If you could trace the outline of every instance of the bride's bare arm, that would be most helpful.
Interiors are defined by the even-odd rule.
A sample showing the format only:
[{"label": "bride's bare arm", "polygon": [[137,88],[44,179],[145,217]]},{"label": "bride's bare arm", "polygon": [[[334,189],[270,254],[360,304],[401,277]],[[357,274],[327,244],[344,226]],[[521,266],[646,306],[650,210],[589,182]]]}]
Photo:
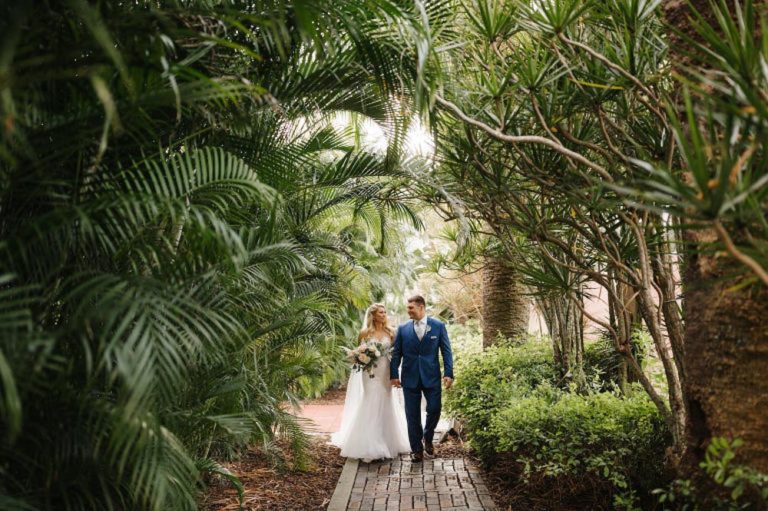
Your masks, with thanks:
[{"label": "bride's bare arm", "polygon": [[393,343],[392,350],[392,354],[390,362],[390,381],[393,386],[400,387],[401,383],[399,377],[399,369],[402,356],[402,340],[399,334],[399,330],[398,328]]}]

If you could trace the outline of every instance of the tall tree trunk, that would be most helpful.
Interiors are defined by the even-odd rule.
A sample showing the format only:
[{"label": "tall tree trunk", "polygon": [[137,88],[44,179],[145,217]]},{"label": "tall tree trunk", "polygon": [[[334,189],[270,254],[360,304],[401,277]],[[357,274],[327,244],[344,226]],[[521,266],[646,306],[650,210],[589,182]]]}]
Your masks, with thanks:
[{"label": "tall tree trunk", "polygon": [[490,256],[486,258],[483,273],[483,345],[487,347],[494,344],[500,335],[509,339],[518,340],[528,333],[529,312],[529,300],[515,270],[502,257]]},{"label": "tall tree trunk", "polygon": [[[717,235],[710,229],[685,232],[686,239],[694,248],[689,254],[683,276],[685,320],[683,363],[689,412],[687,435],[688,453],[683,467],[694,473],[705,448],[713,437],[743,438],[745,445],[739,452],[739,461],[762,471],[768,470],[768,350],[768,289],[760,283],[745,287],[735,285],[743,282],[738,276],[740,268],[731,258],[697,250],[714,242]],[[669,23],[683,34],[694,36],[688,17],[691,5],[710,19],[712,11],[708,0],[664,0],[665,15]],[[673,63],[694,66],[698,63],[682,56],[689,53],[686,41],[672,34],[671,39]]]},{"label": "tall tree trunk", "polygon": [[689,461],[694,464],[702,458],[704,450],[712,437],[719,436],[744,439],[746,445],[740,451],[740,460],[755,468],[768,473],[768,288],[760,284],[742,288],[735,286],[742,281],[732,276],[743,269],[731,259],[717,259],[714,255],[693,253],[690,258],[684,276],[686,321],[685,328],[685,356],[684,360],[689,404],[689,445],[692,457]]},{"label": "tall tree trunk", "polygon": [[[620,280],[616,279],[616,294],[620,298],[622,306],[619,310],[615,312],[616,320],[616,327],[623,337],[623,342],[634,348],[633,337],[633,333],[640,328],[640,316],[638,312],[638,306],[635,291],[631,286],[625,283]],[[627,391],[629,383],[638,380],[637,376],[630,366],[625,358],[622,358],[620,370],[620,378],[619,385],[621,390],[624,395]]]}]

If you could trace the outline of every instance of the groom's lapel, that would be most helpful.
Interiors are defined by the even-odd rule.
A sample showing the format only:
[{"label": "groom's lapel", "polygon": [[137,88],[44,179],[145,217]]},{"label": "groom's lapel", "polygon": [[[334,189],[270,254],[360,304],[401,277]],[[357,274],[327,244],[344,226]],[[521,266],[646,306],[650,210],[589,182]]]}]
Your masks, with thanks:
[{"label": "groom's lapel", "polygon": [[432,332],[436,332],[436,330],[437,324],[433,317],[428,317],[427,322],[427,326],[425,330],[424,338],[429,340],[432,337],[428,337]]}]

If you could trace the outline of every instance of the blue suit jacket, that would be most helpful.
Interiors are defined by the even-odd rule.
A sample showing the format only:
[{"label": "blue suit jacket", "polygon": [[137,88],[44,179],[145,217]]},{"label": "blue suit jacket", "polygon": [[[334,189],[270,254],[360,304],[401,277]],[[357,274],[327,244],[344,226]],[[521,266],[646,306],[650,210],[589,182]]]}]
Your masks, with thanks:
[{"label": "blue suit jacket", "polygon": [[438,320],[429,317],[427,321],[427,329],[421,341],[417,338],[413,320],[403,324],[397,330],[394,342],[390,370],[390,377],[394,379],[398,378],[398,371],[402,360],[402,369],[400,379],[403,388],[418,388],[420,384],[426,388],[440,387],[441,381],[441,375],[438,356],[438,351],[442,353],[445,376],[453,378],[453,363],[450,343],[445,325]]}]

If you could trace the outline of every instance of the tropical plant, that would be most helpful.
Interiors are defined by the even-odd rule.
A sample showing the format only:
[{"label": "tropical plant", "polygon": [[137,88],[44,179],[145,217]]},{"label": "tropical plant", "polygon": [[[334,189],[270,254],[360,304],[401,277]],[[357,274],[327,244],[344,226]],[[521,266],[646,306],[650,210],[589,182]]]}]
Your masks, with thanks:
[{"label": "tropical plant", "polygon": [[[688,250],[682,277],[686,310],[684,363],[690,408],[688,432],[692,448],[682,477],[700,472],[698,465],[706,456],[705,447],[718,437],[739,438],[746,444],[738,453],[738,460],[755,470],[768,472],[768,441],[759,432],[768,429],[768,417],[749,401],[768,392],[764,378],[749,376],[765,370],[765,361],[753,356],[768,347],[768,336],[762,320],[768,310],[768,279],[765,272],[768,204],[766,193],[766,117],[768,38],[765,29],[766,12],[764,3],[749,0],[729,2],[696,0],[679,6],[665,1],[665,12],[673,31],[671,38],[671,60],[681,79],[675,100],[668,107],[676,116],[674,133],[681,157],[679,168],[655,163],[648,168],[648,183],[636,189],[653,194],[660,203],[677,214],[684,207],[681,225]],[[702,494],[711,488],[704,477],[691,477],[697,491]]]},{"label": "tropical plant", "polygon": [[[656,0],[614,0],[606,2],[506,0],[456,2],[456,32],[444,35],[433,57],[444,81],[434,90],[438,171],[448,192],[466,199],[464,212],[496,238],[535,296],[567,298],[580,313],[608,332],[615,350],[657,406],[673,434],[675,461],[700,459],[705,438],[687,444],[691,431],[742,436],[755,453],[765,453],[764,441],[753,433],[765,429],[764,414],[751,413],[747,404],[765,383],[757,377],[746,383],[745,374],[755,375],[764,364],[749,355],[766,346],[765,331],[757,325],[767,303],[763,264],[765,239],[764,118],[766,39],[760,8],[753,2],[700,1],[688,3],[669,2],[664,13]],[[642,324],[652,339],[669,384],[662,395],[634,355],[632,333]],[[606,291],[610,315],[607,320],[592,316],[582,305],[587,280]],[[728,365],[737,337],[750,339],[738,353],[738,364]],[[766,463],[764,454],[741,454],[752,457],[758,469]],[[680,272],[685,276],[683,288],[677,283]],[[722,371],[711,371],[712,364],[722,364]],[[711,397],[715,386],[723,398]],[[719,410],[708,418],[704,410]],[[665,25],[665,11],[673,26]],[[718,307],[704,316],[714,302]]]},{"label": "tropical plant", "polygon": [[[625,200],[618,184],[636,178],[638,171],[628,163],[630,158],[661,159],[671,150],[669,121],[658,105],[673,82],[655,78],[666,66],[662,26],[654,3],[626,0],[606,3],[559,1],[462,2],[458,19],[464,29],[459,37],[468,44],[449,46],[450,50],[436,55],[446,72],[463,78],[445,81],[443,89],[435,92],[438,115],[438,164],[447,189],[466,200],[468,213],[495,237],[543,310],[547,309],[561,371],[584,385],[581,319],[584,315],[608,332],[614,345],[666,419],[681,449],[685,425],[685,404],[682,393],[680,360],[674,356],[682,342],[682,316],[675,299],[674,269],[676,241],[669,216],[648,212]],[[643,318],[656,345],[670,383],[668,396],[660,395],[635,358],[631,346],[638,315]],[[608,322],[590,315],[583,305],[588,280],[605,289],[611,314]],[[664,299],[656,299],[657,287]]]},{"label": "tropical plant", "polygon": [[[307,438],[285,406],[339,374],[336,346],[348,332],[350,312],[371,299],[371,279],[355,255],[389,249],[396,256],[398,224],[419,222],[398,184],[410,164],[401,154],[402,135],[409,121],[408,98],[417,97],[418,56],[411,56],[404,41],[418,30],[418,13],[387,2],[296,3],[268,2],[7,2],[2,5],[0,91],[3,127],[0,149],[0,316],[0,506],[4,509],[196,509],[203,473],[214,472],[237,482],[217,461],[254,444],[272,452],[277,435],[288,439],[299,454]],[[390,143],[385,154],[375,154],[358,145],[352,132],[333,128],[337,112],[352,112],[382,125]]]}]

